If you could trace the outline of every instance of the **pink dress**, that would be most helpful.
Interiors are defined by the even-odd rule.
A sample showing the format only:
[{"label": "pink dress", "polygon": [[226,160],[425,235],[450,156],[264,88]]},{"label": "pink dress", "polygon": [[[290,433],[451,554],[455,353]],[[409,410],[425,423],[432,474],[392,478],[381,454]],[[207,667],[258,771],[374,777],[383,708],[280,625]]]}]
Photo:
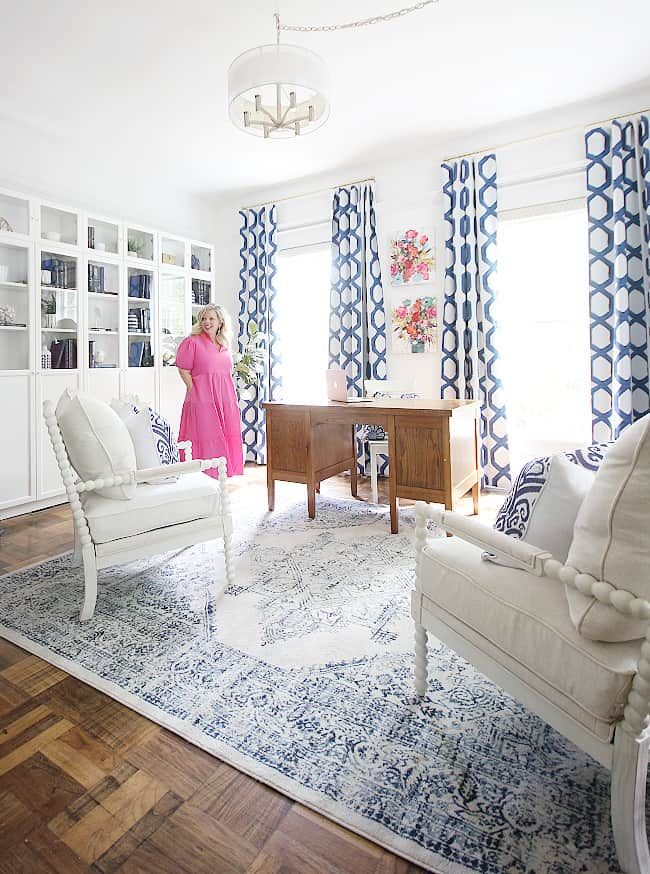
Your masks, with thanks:
[{"label": "pink dress", "polygon": [[[186,337],[179,346],[176,356],[176,366],[191,373],[193,382],[192,392],[187,393],[182,410],[178,440],[192,440],[193,459],[208,459],[226,456],[228,476],[243,474],[243,461],[240,413],[232,374],[233,360],[230,352],[225,348],[218,349],[205,333]],[[205,472],[215,478],[219,477],[216,468]]]}]

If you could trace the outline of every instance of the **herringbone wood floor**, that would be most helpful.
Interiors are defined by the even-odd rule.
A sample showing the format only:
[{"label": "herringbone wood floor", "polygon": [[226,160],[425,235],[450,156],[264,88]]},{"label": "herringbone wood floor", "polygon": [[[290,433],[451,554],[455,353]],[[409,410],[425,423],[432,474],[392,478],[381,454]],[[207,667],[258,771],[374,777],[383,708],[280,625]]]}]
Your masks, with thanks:
[{"label": "herringbone wood floor", "polygon": [[[316,874],[415,874],[423,870],[400,859],[228,766],[90,687],[6,641],[0,640],[0,874],[77,874],[92,872],[135,874]],[[0,539],[0,572],[7,572],[69,550],[73,544],[70,511],[64,506],[1,522],[5,532]],[[339,476],[323,483],[323,495],[349,495],[349,480]],[[258,489],[264,502],[264,469],[247,468],[244,487]],[[368,483],[361,484],[360,496],[369,497]],[[278,484],[278,490],[299,488],[290,484]]]}]

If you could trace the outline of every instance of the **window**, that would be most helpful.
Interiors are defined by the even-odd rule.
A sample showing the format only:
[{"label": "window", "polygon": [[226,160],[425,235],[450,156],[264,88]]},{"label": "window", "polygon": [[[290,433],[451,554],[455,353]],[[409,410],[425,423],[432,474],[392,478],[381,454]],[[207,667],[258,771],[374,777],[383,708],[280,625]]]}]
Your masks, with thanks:
[{"label": "window", "polygon": [[575,205],[550,206],[544,213],[524,216],[520,210],[501,216],[499,228],[499,295],[497,316],[500,323],[499,347],[502,355],[502,372],[508,419],[512,474],[528,459],[588,444],[591,440],[588,252],[586,210]]},{"label": "window", "polygon": [[325,372],[328,366],[329,318],[331,261],[331,247],[329,243],[279,251],[276,284],[277,294],[276,299],[278,332],[280,336],[283,380],[283,399],[288,400],[318,396],[325,388]]}]

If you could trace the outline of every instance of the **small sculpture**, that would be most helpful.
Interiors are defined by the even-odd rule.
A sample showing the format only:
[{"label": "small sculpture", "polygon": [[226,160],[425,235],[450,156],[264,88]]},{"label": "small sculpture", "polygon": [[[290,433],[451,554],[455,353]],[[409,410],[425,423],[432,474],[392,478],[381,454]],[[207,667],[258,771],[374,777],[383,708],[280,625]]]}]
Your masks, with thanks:
[{"label": "small sculpture", "polygon": [[0,231],[13,232],[13,228],[10,224],[4,217],[0,216]]},{"label": "small sculpture", "polygon": [[0,305],[0,326],[10,326],[15,324],[16,315],[16,311],[12,306],[6,305]]}]

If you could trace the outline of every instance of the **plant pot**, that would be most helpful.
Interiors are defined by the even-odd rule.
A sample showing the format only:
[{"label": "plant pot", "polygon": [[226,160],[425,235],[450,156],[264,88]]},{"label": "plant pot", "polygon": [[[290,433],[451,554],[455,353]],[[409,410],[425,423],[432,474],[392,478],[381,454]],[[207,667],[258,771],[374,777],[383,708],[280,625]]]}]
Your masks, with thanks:
[{"label": "plant pot", "polygon": [[415,341],[411,343],[411,353],[425,353],[425,346],[424,342],[419,341]]}]

